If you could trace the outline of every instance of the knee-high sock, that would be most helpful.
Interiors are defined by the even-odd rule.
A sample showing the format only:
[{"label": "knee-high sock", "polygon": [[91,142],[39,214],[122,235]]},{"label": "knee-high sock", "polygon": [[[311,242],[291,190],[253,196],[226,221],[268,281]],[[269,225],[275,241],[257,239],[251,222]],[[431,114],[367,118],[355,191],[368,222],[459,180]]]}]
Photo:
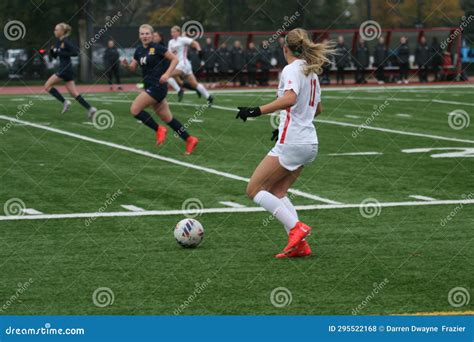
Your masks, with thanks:
[{"label": "knee-high sock", "polygon": [[174,78],[170,77],[172,78],[169,78],[167,82],[168,82],[168,83],[174,90],[178,92],[178,91],[182,90],[181,89],[177,82]]},{"label": "knee-high sock", "polygon": [[298,221],[298,220],[285,205],[284,202],[269,192],[261,189],[253,199],[255,203],[263,207],[275,217],[286,227],[291,227],[290,229],[294,227]]},{"label": "knee-high sock", "polygon": [[205,87],[201,84],[199,83],[196,88],[197,91],[206,99],[210,98],[209,97],[209,94]]},{"label": "knee-high sock", "polygon": [[189,135],[186,131],[185,127],[175,118],[173,118],[170,122],[166,123],[176,132],[177,135],[185,141],[186,141],[189,136]]},{"label": "knee-high sock", "polygon": [[92,107],[91,106],[81,95],[78,95],[75,99],[85,108],[88,110]]},{"label": "knee-high sock", "polygon": [[[299,220],[297,212],[294,206],[288,197],[284,197],[280,199],[284,204],[287,209],[295,216],[297,220]],[[286,230],[288,234],[289,232],[294,226],[288,227],[290,226],[285,226],[285,230]]]},{"label": "knee-high sock", "polygon": [[56,88],[52,87],[49,91],[50,94],[57,99],[62,103],[66,102],[64,98]]},{"label": "knee-high sock", "polygon": [[147,111],[142,111],[137,115],[134,117],[138,119],[142,122],[156,132],[158,128],[158,124],[156,122]]}]

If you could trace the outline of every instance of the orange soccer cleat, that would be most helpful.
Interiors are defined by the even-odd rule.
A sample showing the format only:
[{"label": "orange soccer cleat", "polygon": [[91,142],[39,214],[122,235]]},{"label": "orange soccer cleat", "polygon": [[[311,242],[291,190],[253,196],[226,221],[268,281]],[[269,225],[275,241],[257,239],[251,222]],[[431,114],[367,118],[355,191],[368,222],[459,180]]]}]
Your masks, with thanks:
[{"label": "orange soccer cleat", "polygon": [[160,125],[157,130],[156,133],[156,145],[160,145],[165,141],[167,133],[167,129],[165,126],[161,125]]},{"label": "orange soccer cleat", "polygon": [[307,241],[303,240],[292,250],[288,252],[283,252],[276,255],[274,256],[277,258],[286,258],[299,257],[303,257],[311,255],[312,252],[310,247]]},{"label": "orange soccer cleat", "polygon": [[189,136],[186,141],[186,148],[185,153],[186,155],[190,155],[196,147],[199,141],[197,137],[191,136]]},{"label": "orange soccer cleat", "polygon": [[311,234],[311,227],[301,222],[297,222],[297,223],[294,228],[291,229],[289,233],[288,242],[287,246],[284,248],[284,252],[286,253],[290,251],[295,247],[306,237]]}]

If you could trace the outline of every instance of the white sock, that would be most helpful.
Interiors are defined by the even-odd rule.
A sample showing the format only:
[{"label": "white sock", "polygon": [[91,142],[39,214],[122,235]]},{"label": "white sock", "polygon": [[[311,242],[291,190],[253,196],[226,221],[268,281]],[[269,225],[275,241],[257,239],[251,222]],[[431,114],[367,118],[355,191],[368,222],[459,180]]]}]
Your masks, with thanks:
[{"label": "white sock", "polygon": [[[299,220],[297,212],[294,206],[288,197],[284,197],[279,200],[282,201],[286,208],[295,216],[297,220]],[[286,230],[288,234],[289,232],[294,226],[294,225],[290,227],[285,225],[285,230]]]},{"label": "white sock", "polygon": [[263,207],[275,217],[286,227],[290,227],[289,229],[293,228],[297,224],[298,220],[285,205],[284,202],[279,199],[268,191],[261,190],[257,194],[253,199],[255,203]]},{"label": "white sock", "polygon": [[172,88],[178,92],[179,92],[181,88],[180,87],[177,82],[174,78],[170,77],[167,82],[168,82],[168,83]]},{"label": "white sock", "polygon": [[210,98],[209,97],[209,94],[205,87],[201,84],[199,83],[196,88],[197,91],[206,99]]}]

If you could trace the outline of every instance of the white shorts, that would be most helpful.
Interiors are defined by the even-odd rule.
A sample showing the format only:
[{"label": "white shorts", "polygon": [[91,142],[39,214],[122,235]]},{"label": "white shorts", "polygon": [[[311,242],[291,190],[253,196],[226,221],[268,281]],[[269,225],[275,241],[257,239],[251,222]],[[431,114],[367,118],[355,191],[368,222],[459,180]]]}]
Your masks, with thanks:
[{"label": "white shorts", "polygon": [[184,73],[183,74],[187,76],[192,74],[192,67],[190,63],[188,62],[179,62],[176,67],[176,69],[177,69]]},{"label": "white shorts", "polygon": [[277,143],[267,155],[273,156],[277,156],[279,160],[281,166],[290,171],[293,171],[297,169],[302,165],[306,165],[314,161],[317,155],[318,151],[318,144],[281,144]]}]

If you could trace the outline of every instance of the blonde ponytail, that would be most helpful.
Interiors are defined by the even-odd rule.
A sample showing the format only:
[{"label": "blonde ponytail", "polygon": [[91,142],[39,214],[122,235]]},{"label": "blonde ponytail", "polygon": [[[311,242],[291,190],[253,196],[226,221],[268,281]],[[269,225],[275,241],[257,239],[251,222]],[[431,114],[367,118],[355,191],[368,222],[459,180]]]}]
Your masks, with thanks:
[{"label": "blonde ponytail", "polygon": [[306,64],[303,68],[303,72],[306,76],[312,73],[320,74],[322,71],[322,66],[327,63],[330,63],[328,56],[335,53],[334,47],[334,43],[331,42],[315,43],[310,39],[306,30],[299,28],[297,28],[290,31],[285,37],[285,43],[293,55],[306,61]]},{"label": "blonde ponytail", "polygon": [[64,33],[63,37],[67,37],[71,34],[72,28],[69,24],[63,22],[58,24],[62,29]]}]

